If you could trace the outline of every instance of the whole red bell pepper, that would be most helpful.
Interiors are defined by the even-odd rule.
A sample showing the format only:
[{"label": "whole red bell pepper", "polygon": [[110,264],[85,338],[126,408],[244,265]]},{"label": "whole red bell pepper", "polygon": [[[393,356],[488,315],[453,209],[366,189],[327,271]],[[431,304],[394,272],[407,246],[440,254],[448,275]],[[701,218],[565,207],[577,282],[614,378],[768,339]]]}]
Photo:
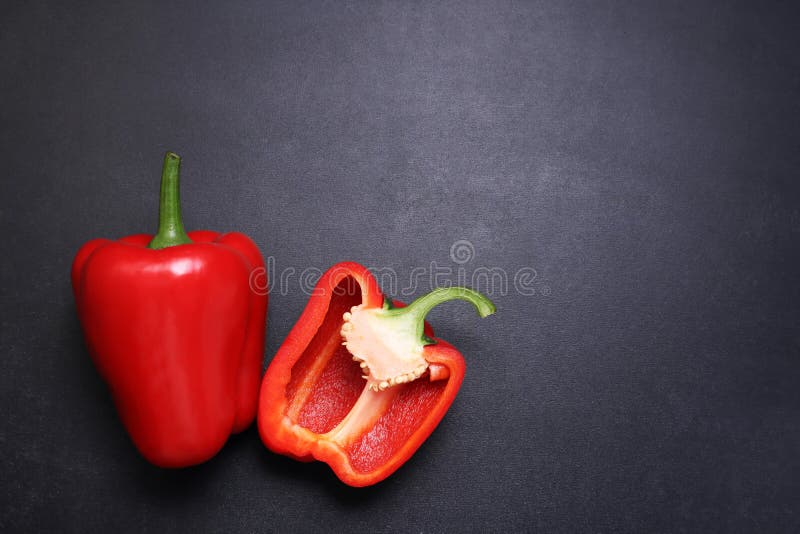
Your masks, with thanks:
[{"label": "whole red bell pepper", "polygon": [[261,438],[270,450],[303,461],[319,460],[327,463],[343,483],[353,486],[368,486],[385,479],[409,459],[436,427],[452,403],[463,380],[465,365],[461,354],[450,344],[435,337],[425,322],[425,316],[436,305],[456,298],[472,302],[481,317],[494,313],[495,307],[487,298],[472,290],[456,287],[435,290],[405,307],[384,297],[371,273],[359,264],[347,262],[335,265],[321,277],[305,310],[268,367],[261,386],[258,421]]},{"label": "whole red bell pepper", "polygon": [[238,432],[250,425],[255,417],[262,364],[267,304],[267,295],[250,289],[250,273],[263,273],[263,259],[255,244],[241,233],[220,234],[208,231],[185,232],[181,218],[179,192],[180,157],[167,152],[164,162],[161,186],[159,230],[155,236],[135,234],[116,241],[98,238],[85,244],[76,255],[72,268],[72,284],[78,312],[88,349],[100,375],[107,382],[120,417],[136,447],[149,462],[162,467],[183,467],[206,461],[219,451],[232,432]]}]

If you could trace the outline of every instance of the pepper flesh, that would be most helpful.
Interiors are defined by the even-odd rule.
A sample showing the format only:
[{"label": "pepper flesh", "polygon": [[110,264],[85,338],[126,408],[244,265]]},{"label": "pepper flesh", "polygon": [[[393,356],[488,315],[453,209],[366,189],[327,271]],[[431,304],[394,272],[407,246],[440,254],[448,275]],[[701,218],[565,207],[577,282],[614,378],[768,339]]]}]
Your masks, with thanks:
[{"label": "pepper flesh", "polygon": [[215,455],[232,432],[244,431],[255,419],[263,353],[267,297],[250,290],[250,276],[265,266],[257,246],[245,234],[198,231],[186,233],[180,220],[178,189],[178,156],[168,153],[165,159],[159,232],[154,236],[140,233],[117,240],[94,239],[79,249],[72,266],[72,287],[87,346],[98,372],[107,383],[121,419],[137,449],[149,462],[162,467],[182,467],[200,463]]},{"label": "pepper flesh", "polygon": [[[456,349],[443,340],[433,338],[433,331],[418,317],[412,330],[425,366],[417,379],[395,382],[389,388],[388,380],[370,381],[369,377],[384,363],[402,374],[407,373],[403,358],[376,352],[386,348],[387,339],[358,320],[351,322],[363,310],[370,315],[383,308],[385,299],[372,275],[361,265],[347,262],[335,265],[322,276],[307,307],[270,364],[262,382],[258,419],[260,436],[270,450],[304,461],[319,460],[328,463],[340,480],[351,486],[367,486],[383,480],[407,461],[436,427],[453,401],[463,379],[465,367],[463,358]],[[364,352],[354,355],[349,351],[351,339],[347,339],[348,346],[343,345],[342,330],[345,324],[352,324],[353,334],[358,332],[378,343],[355,343]],[[490,302],[481,315],[495,311]],[[363,362],[372,369],[365,376]]]}]

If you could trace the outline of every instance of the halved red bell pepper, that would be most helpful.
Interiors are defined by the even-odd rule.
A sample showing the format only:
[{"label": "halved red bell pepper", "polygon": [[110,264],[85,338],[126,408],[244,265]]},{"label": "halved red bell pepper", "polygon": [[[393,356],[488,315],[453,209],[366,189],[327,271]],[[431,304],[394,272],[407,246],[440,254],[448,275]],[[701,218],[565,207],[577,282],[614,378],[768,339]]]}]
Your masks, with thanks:
[{"label": "halved red bell pepper", "polygon": [[434,336],[423,320],[432,307],[449,300],[460,299],[472,302],[481,317],[494,313],[495,307],[487,298],[472,290],[455,287],[435,290],[404,307],[384,297],[371,273],[359,264],[348,262],[335,265],[321,277],[305,310],[270,364],[262,382],[258,416],[258,426],[262,440],[270,450],[303,461],[319,460],[327,463],[344,483],[353,486],[368,486],[385,479],[409,459],[436,427],[452,403],[463,380],[465,365],[461,354],[450,344]]},{"label": "halved red bell pepper", "polygon": [[267,295],[250,289],[251,273],[263,274],[264,261],[256,245],[241,233],[220,234],[208,231],[185,232],[180,213],[179,186],[180,157],[167,152],[162,175],[159,229],[155,236],[137,234],[114,241],[99,238],[86,243],[76,255],[72,268],[72,286],[86,342],[98,372],[108,385],[123,424],[141,454],[153,464],[164,467],[181,467],[200,463],[215,455],[232,432],[238,432],[249,426],[255,418],[263,357]]}]

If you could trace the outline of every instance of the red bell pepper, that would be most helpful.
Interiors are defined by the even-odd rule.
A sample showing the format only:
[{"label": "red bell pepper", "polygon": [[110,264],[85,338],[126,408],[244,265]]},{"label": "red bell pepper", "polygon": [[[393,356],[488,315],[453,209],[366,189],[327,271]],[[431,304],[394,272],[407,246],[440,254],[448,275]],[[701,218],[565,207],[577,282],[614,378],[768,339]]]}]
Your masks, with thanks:
[{"label": "red bell pepper", "polygon": [[220,234],[208,231],[185,232],[180,213],[179,184],[180,157],[167,152],[162,173],[159,228],[156,235],[135,234],[116,241],[98,238],[85,244],[76,255],[72,268],[72,286],[87,346],[100,376],[106,381],[122,421],[139,452],[153,464],[163,467],[183,467],[206,461],[219,451],[232,432],[238,432],[251,425],[256,413],[264,343],[267,296],[250,290],[250,274],[265,265],[258,247],[242,233]]},{"label": "red bell pepper", "polygon": [[347,262],[335,265],[321,277],[305,310],[268,367],[261,386],[258,421],[261,438],[270,450],[303,461],[319,460],[327,463],[343,483],[353,486],[368,486],[383,480],[407,461],[436,427],[452,403],[463,380],[465,365],[461,354],[447,342],[435,337],[423,319],[433,307],[448,300],[461,299],[472,303],[482,318],[494,312],[494,306],[487,298],[472,290],[456,287],[435,290],[404,307],[384,297],[371,273],[361,265]]}]

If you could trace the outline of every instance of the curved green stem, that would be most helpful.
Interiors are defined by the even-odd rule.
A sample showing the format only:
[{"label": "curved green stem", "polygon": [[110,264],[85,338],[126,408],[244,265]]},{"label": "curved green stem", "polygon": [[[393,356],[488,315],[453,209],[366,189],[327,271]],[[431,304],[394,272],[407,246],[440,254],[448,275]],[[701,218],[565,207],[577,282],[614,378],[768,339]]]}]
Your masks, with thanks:
[{"label": "curved green stem", "polygon": [[192,243],[184,228],[181,215],[179,174],[181,157],[172,152],[166,152],[163,167],[160,194],[159,224],[157,232],[147,247],[153,249],[159,249],[184,244]]},{"label": "curved green stem", "polygon": [[469,288],[457,287],[438,288],[423,296],[418,298],[406,307],[386,309],[385,313],[389,317],[400,319],[414,329],[415,335],[426,345],[434,342],[424,334],[424,322],[427,315],[433,308],[445,302],[453,300],[462,300],[472,303],[480,317],[485,317],[494,313],[496,308],[492,301],[480,293]]}]

